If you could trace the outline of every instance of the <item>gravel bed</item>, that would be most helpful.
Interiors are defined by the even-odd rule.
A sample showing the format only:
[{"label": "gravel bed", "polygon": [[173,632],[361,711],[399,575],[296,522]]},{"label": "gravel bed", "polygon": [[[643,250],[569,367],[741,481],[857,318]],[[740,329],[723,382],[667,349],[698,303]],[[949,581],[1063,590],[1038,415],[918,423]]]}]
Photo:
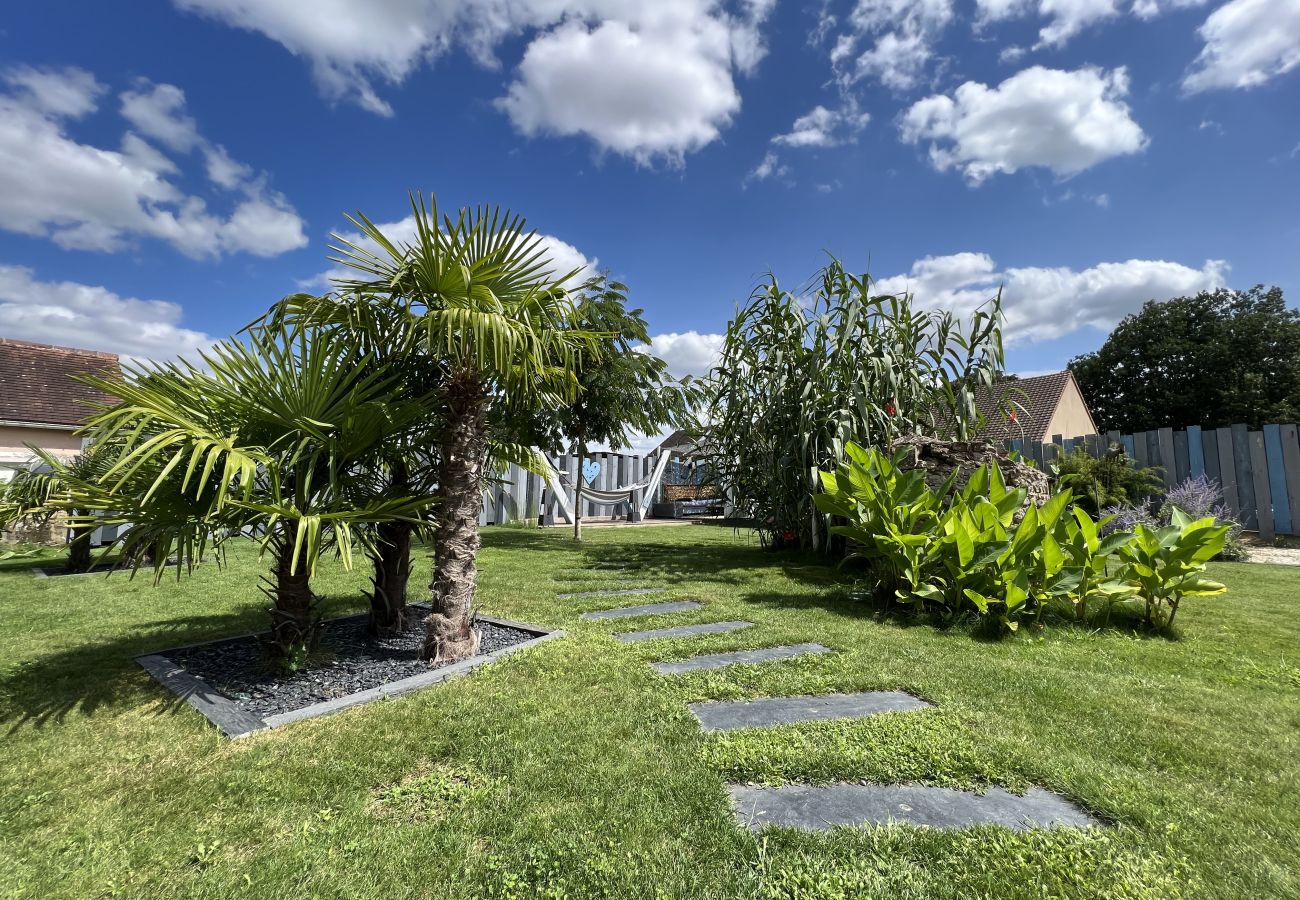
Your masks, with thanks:
[{"label": "gravel bed", "polygon": [[[260,636],[252,636],[168,652],[167,657],[260,718],[285,713],[426,672],[432,667],[420,658],[425,632],[422,620],[428,609],[412,606],[408,629],[400,635],[375,641],[366,634],[366,615],[354,616],[327,621],[318,652],[307,668],[290,675],[279,675],[269,668]],[[537,633],[481,621],[475,624],[481,636],[480,656],[537,638]]]}]

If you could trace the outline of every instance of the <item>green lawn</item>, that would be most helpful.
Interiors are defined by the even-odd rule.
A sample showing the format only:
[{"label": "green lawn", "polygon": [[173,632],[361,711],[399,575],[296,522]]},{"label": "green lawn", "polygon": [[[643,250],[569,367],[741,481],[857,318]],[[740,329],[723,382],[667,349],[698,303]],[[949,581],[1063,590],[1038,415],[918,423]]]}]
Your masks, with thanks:
[{"label": "green lawn", "polygon": [[[811,558],[766,553],[729,529],[695,528],[591,529],[580,548],[558,532],[502,528],[486,532],[479,600],[489,613],[566,628],[569,634],[446,685],[236,742],[224,740],[196,713],[172,700],[130,661],[141,652],[262,628],[254,548],[243,545],[224,572],[208,565],[181,584],[101,577],[35,580],[20,559],[0,566],[0,896],[7,897],[913,897],[1300,897],[1300,571],[1279,567],[1218,564],[1213,570],[1230,594],[1185,602],[1178,640],[1066,627],[999,642],[886,618],[850,601],[836,575]],[[957,786],[1038,784],[1063,792],[1112,824],[1106,829],[1017,834],[990,828],[946,834],[906,828],[750,835],[734,826],[723,789],[727,781],[910,781]],[[705,738],[683,704],[699,699],[904,688],[937,704],[933,710]],[[759,626],[737,633],[624,646],[609,634],[667,622],[582,623],[577,614],[612,602],[555,599],[556,592],[610,587],[625,574],[589,568],[598,559],[638,559],[637,584],[668,586],[664,599],[698,597],[707,607],[671,623],[747,618]],[[646,660],[802,641],[821,641],[835,654],[662,679]],[[319,583],[335,612],[360,607],[363,575],[330,570]]]}]

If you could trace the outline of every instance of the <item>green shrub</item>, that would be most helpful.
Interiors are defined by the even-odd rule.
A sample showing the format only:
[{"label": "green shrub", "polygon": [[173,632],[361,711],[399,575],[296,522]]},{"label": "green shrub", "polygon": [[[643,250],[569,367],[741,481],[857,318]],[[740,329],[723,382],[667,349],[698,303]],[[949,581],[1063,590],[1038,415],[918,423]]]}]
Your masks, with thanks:
[{"label": "green shrub", "polygon": [[1171,511],[1171,525],[1158,529],[1139,524],[1132,539],[1119,548],[1118,553],[1125,562],[1123,576],[1136,590],[1137,596],[1145,603],[1147,620],[1154,628],[1165,629],[1172,625],[1182,598],[1188,596],[1207,596],[1225,593],[1225,585],[1203,578],[1204,564],[1222,551],[1230,525],[1218,525],[1212,516],[1194,520],[1175,506]]},{"label": "green shrub", "polygon": [[1094,458],[1082,447],[1077,446],[1070,452],[1059,455],[1050,465],[1050,473],[1056,488],[1070,488],[1076,495],[1076,505],[1083,507],[1094,516],[1101,515],[1104,508],[1112,506],[1130,506],[1163,496],[1164,491],[1160,468],[1138,468],[1133,460],[1125,454],[1121,445],[1114,445],[1100,458]]},{"label": "green shrub", "polygon": [[877,597],[950,616],[967,609],[1013,633],[1027,617],[1040,624],[1043,610],[1055,606],[1080,621],[1088,620],[1091,606],[1136,597],[1145,603],[1148,623],[1159,630],[1170,626],[1182,595],[1221,593],[1221,586],[1200,578],[1204,562],[1220,551],[1227,528],[1216,526],[1213,518],[1194,520],[1176,509],[1172,526],[1156,531],[1140,524],[1135,532],[1119,531],[1102,536],[1109,519],[1096,520],[1085,508],[1070,505],[1075,498],[1070,488],[1059,490],[1043,505],[1025,507],[1026,491],[1008,488],[997,465],[990,464],[976,470],[960,490],[955,490],[955,474],[935,491],[925,481],[922,471],[901,469],[904,452],[895,457],[849,443],[845,460],[833,473],[821,472],[823,492],[813,497],[818,510],[841,521],[830,529],[853,547],[844,560],[862,560],[867,564]]}]

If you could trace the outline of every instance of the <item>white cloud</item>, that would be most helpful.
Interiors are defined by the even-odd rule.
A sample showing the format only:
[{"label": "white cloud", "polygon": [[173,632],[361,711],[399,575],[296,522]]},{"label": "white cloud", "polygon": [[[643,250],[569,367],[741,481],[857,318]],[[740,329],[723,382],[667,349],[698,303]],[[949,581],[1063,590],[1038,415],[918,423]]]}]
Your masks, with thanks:
[{"label": "white cloud", "polygon": [[792,147],[832,147],[853,140],[858,132],[870,121],[869,113],[859,112],[854,104],[847,104],[843,110],[832,110],[820,105],[794,121],[790,132],[772,137],[772,143]]},{"label": "white cloud", "polygon": [[78,118],[96,109],[98,99],[107,88],[99,84],[91,73],[83,69],[71,67],[63,69],[38,69],[28,66],[16,66],[4,72],[4,81],[15,89],[17,95],[25,99],[30,107],[54,118]]},{"label": "white cloud", "polygon": [[200,143],[197,122],[185,112],[185,94],[180,88],[169,84],[157,84],[139,79],[135,90],[124,91],[120,96],[122,116],[147,138],[152,138],[171,150],[187,154]]},{"label": "white cloud", "polygon": [[318,85],[332,99],[350,101],[380,115],[393,115],[391,105],[379,95],[376,83],[399,84],[423,64],[459,47],[484,66],[501,66],[495,54],[506,43],[523,37],[523,57],[499,106],[523,134],[585,135],[602,149],[624,154],[642,163],[658,158],[679,164],[684,155],[714,141],[740,107],[735,75],[751,72],[766,52],[760,29],[775,0],[449,0],[395,0],[377,5],[347,0],[173,0],[178,7],[267,36],[309,62]]},{"label": "white cloud", "polygon": [[684,29],[665,33],[634,29],[622,22],[606,21],[590,29],[583,22],[569,22],[537,38],[526,50],[515,80],[497,104],[522,134],[587,135],[599,146],[647,164],[659,157],[679,166],[685,155],[714,141],[740,108],[740,97],[731,76],[729,33],[719,24],[702,33]]},{"label": "white cloud", "polygon": [[1118,0],[976,0],[979,25],[1035,13],[1050,20],[1039,32],[1040,39],[1035,48],[1063,46],[1070,39],[1085,29],[1102,21],[1118,16],[1120,12]]},{"label": "white cloud", "polygon": [[937,94],[918,101],[904,115],[900,124],[903,139],[910,143],[930,140],[930,159],[937,169],[960,168],[971,183],[978,184],[996,173],[1012,173],[1023,167],[1044,167],[1065,178],[1113,157],[1138,153],[1148,141],[1123,100],[1128,90],[1127,72],[1122,67],[1108,72],[1090,67],[1070,72],[1034,67],[1018,72],[994,88],[975,82],[965,82],[950,96]]},{"label": "white cloud", "polygon": [[725,336],[717,333],[702,333],[692,330],[685,332],[670,332],[653,335],[650,344],[636,348],[643,352],[649,352],[667,362],[669,373],[678,378],[688,375],[703,377],[718,362]]},{"label": "white cloud", "polygon": [[[977,11],[977,27],[1013,18],[1034,15],[1049,20],[1039,31],[1039,40],[1033,49],[1058,48],[1089,27],[1117,18],[1126,12],[1122,0],[976,0]],[[1143,19],[1150,19],[1168,11],[1204,5],[1208,0],[1133,0],[1127,11]]]},{"label": "white cloud", "polygon": [[0,334],[17,339],[106,351],[134,357],[162,360],[209,346],[213,341],[207,334],[181,326],[182,308],[171,302],[125,298],[103,287],[67,281],[51,282],[37,280],[32,270],[22,266],[0,265]]},{"label": "white cloud", "polygon": [[[27,235],[47,237],[66,249],[118,251],[136,237],[161,238],[192,257],[213,257],[240,250],[267,257],[306,245],[302,221],[283,197],[266,191],[259,183],[245,181],[239,185],[245,196],[228,219],[211,212],[202,198],[184,193],[169,179],[180,172],[175,162],[134,132],[126,132],[117,151],[80,143],[67,132],[70,121],[92,112],[105,89],[87,73],[79,69],[45,70],[15,69],[4,74],[13,91],[0,96],[0,227]],[[160,96],[164,103],[149,103],[133,91],[124,101],[134,125],[147,133],[167,136],[170,145],[202,146],[225,152],[202,141],[183,111],[183,94],[172,86],[156,86],[170,89]]]},{"label": "white cloud", "polygon": [[[552,235],[543,234],[539,236],[542,247],[546,250],[550,263],[546,271],[556,276],[564,275],[576,270],[576,274],[564,283],[567,288],[575,288],[598,272],[598,259],[587,257],[573,245]],[[338,265],[299,282],[301,288],[309,290],[331,290],[335,281],[358,278],[359,272],[344,266]],[[378,223],[378,227],[385,237],[399,246],[415,241],[416,227],[414,215],[408,215],[402,219],[387,223]],[[373,253],[381,254],[380,246],[368,237],[354,231],[339,232],[338,236]]]},{"label": "white cloud", "polygon": [[858,0],[847,22],[850,30],[839,36],[831,54],[831,61],[842,83],[849,84],[867,78],[873,78],[894,90],[907,90],[916,86],[924,76],[926,67],[934,53],[934,45],[953,18],[952,0]]},{"label": "white cloud", "polygon": [[745,176],[742,183],[746,185],[752,181],[762,181],[772,177],[783,177],[789,174],[789,167],[781,162],[776,152],[768,151],[758,165]]},{"label": "white cloud", "polygon": [[1183,82],[1184,90],[1193,93],[1211,89],[1256,87],[1300,66],[1300,4],[1293,0],[1232,0],[1212,12],[1198,31],[1204,46]]},{"label": "white cloud", "polygon": [[1067,267],[1030,267],[999,269],[990,256],[983,253],[965,252],[941,257],[927,257],[913,263],[910,273],[878,280],[874,288],[881,293],[912,292],[922,306],[967,314],[994,296],[1001,285],[1006,340],[1031,342],[1061,337],[1086,326],[1108,329],[1127,313],[1137,311],[1146,300],[1162,300],[1223,286],[1227,265],[1221,260],[1209,260],[1199,269],[1168,261],[1139,259],[1101,263],[1078,272]]}]

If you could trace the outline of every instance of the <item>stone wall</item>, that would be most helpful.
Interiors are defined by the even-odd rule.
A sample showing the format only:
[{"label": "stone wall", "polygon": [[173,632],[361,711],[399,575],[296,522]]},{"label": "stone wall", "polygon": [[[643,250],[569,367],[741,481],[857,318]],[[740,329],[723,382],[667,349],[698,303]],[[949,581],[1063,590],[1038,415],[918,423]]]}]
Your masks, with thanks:
[{"label": "stone wall", "polygon": [[990,443],[982,441],[948,442],[914,435],[897,439],[893,445],[895,450],[906,448],[909,454],[902,468],[925,470],[927,484],[934,489],[939,489],[955,469],[959,471],[956,488],[963,487],[974,470],[991,461],[996,462],[1008,487],[1026,488],[1028,495],[1028,501],[1040,506],[1051,498],[1050,480],[1045,472],[1011,458],[1002,450]]}]

